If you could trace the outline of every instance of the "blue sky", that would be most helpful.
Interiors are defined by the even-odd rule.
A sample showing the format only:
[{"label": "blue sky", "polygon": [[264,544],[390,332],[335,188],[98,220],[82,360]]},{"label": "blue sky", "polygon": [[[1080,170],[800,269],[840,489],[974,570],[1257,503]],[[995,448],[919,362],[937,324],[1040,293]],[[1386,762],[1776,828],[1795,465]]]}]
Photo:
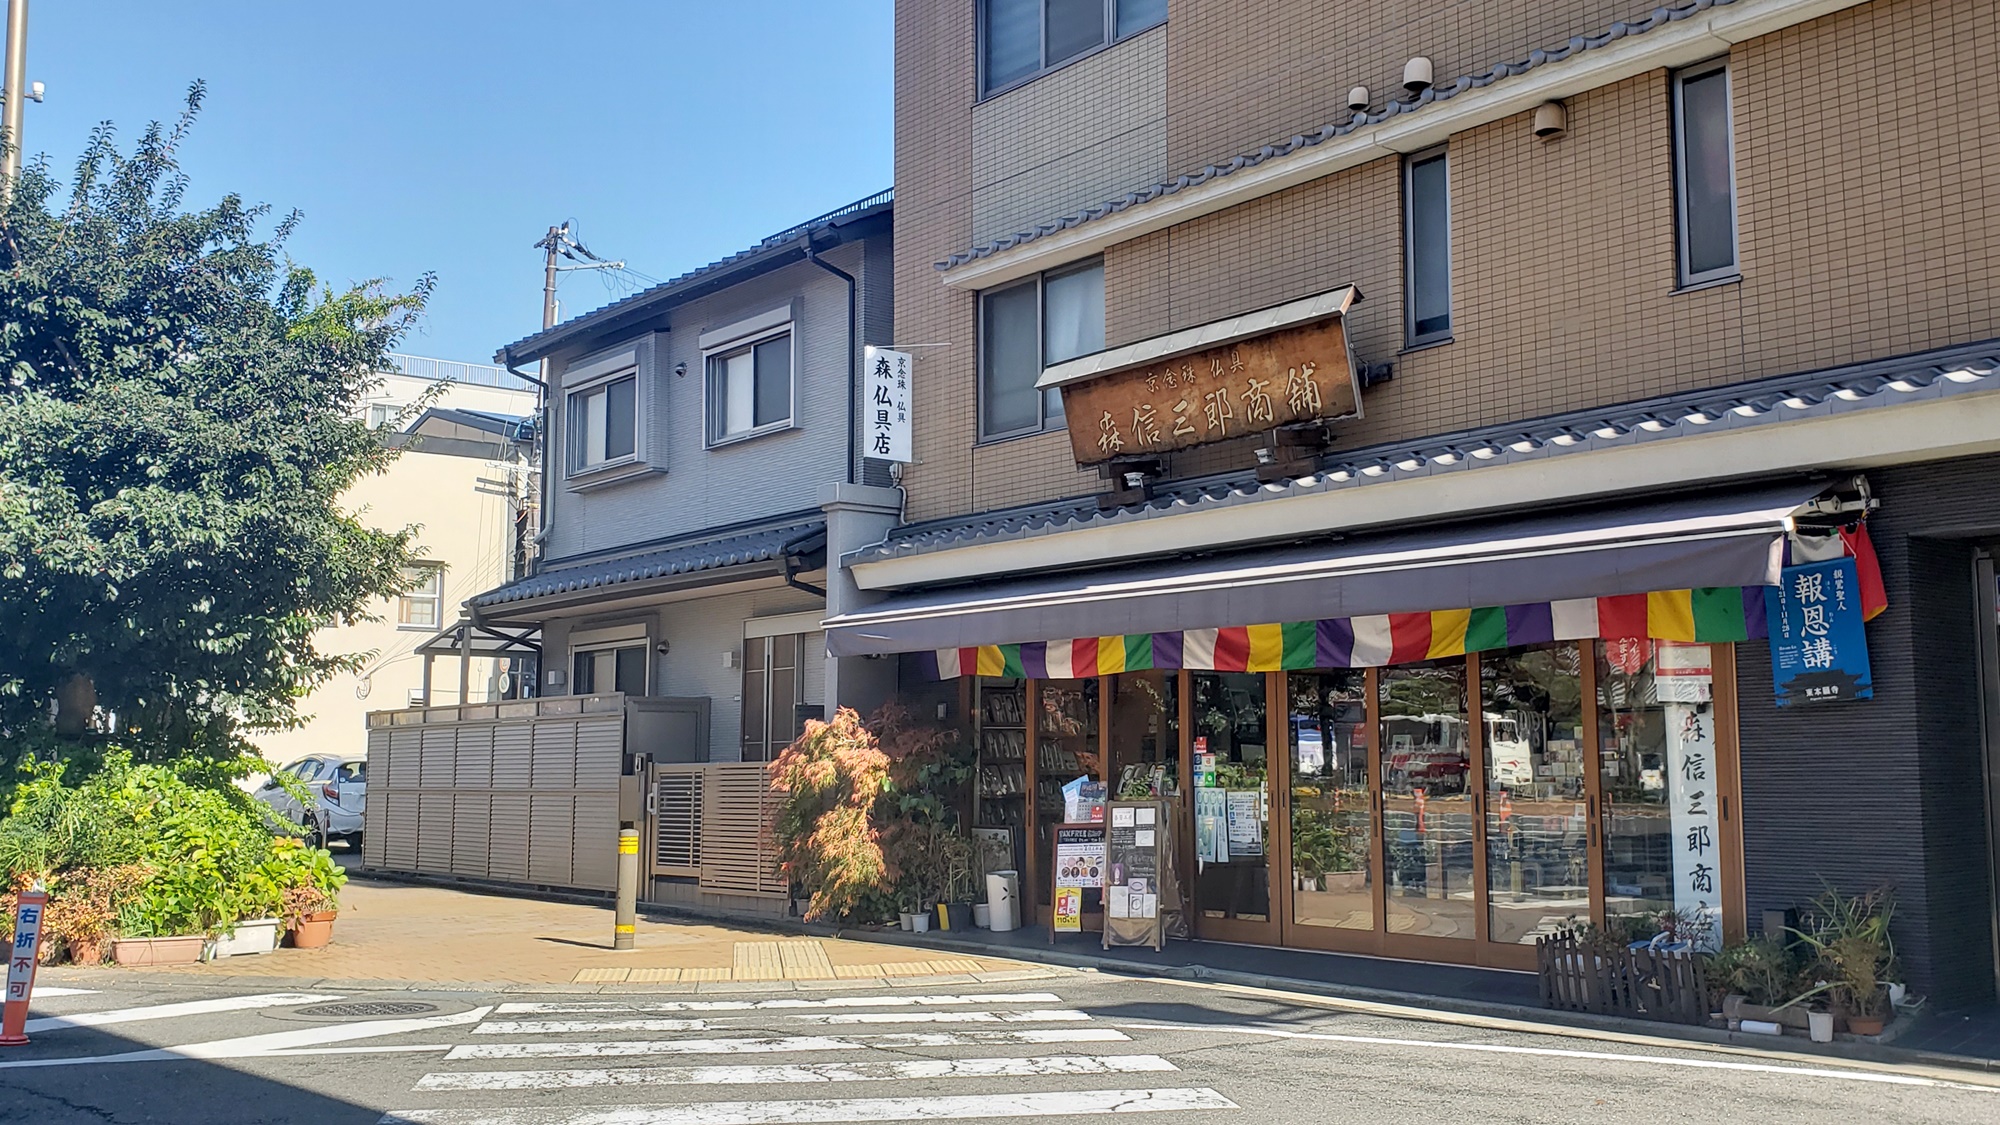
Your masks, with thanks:
[{"label": "blue sky", "polygon": [[[531,245],[552,224],[569,218],[591,249],[662,280],[737,250],[787,226],[891,183],[892,17],[890,0],[595,0],[586,4],[504,0],[347,0],[343,4],[267,1],[41,0],[31,6],[28,76],[47,85],[47,102],[27,106],[26,154],[46,153],[65,182],[90,127],[110,119],[126,148],[149,121],[173,117],[190,82],[206,79],[209,98],[182,158],[195,205],[232,192],[305,215],[289,253],[335,283],[384,276],[404,286],[428,270],[440,280],[425,322],[402,350],[476,362],[540,326],[540,255]],[[614,299],[596,275],[568,274],[560,290],[566,318]]]}]

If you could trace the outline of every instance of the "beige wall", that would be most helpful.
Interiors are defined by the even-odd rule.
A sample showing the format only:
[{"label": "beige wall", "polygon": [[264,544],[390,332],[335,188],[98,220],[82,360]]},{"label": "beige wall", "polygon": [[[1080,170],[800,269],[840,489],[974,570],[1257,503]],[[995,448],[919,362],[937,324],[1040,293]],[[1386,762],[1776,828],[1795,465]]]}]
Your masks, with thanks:
[{"label": "beige wall", "polygon": [[[418,525],[418,551],[425,560],[445,564],[441,621],[455,622],[462,600],[505,581],[513,533],[504,466],[484,459],[411,451],[399,456],[386,473],[358,481],[345,498],[346,505],[372,526],[387,529]],[[403,708],[422,683],[422,660],[411,651],[438,630],[397,626],[397,599],[383,599],[373,611],[381,619],[324,630],[315,640],[322,652],[369,654],[362,674],[341,673],[308,697],[298,710],[308,721],[298,729],[265,735],[255,740],[268,759],[283,763],[314,752],[359,754],[365,752],[365,715],[371,711]],[[533,413],[533,396],[489,388],[453,387],[444,404],[519,414]],[[459,702],[457,659],[440,657],[435,666],[432,701],[443,705]],[[471,694],[474,701],[485,697],[497,666],[495,661],[474,659]]]},{"label": "beige wall", "polygon": [[[1451,137],[1454,343],[1402,354],[1399,162],[1387,158],[1116,246],[1106,253],[1107,343],[1116,344],[1353,282],[1367,297],[1351,318],[1360,359],[1396,363],[1395,381],[1368,391],[1365,420],[1336,426],[1338,444],[1348,447],[2000,336],[2000,303],[1993,295],[2000,252],[2000,207],[1989,180],[2000,159],[2000,82],[1988,62],[2000,48],[1997,7],[1977,0],[1881,0],[1740,45],[1732,54],[1742,282],[1676,293],[1667,73],[1654,72],[1569,99],[1569,132],[1551,143],[1533,139],[1525,114]],[[1344,6],[1338,20],[1315,4],[1174,3],[1169,30],[1170,162],[1178,169],[1346,114],[1328,103],[1358,80],[1381,90],[1421,41],[1442,78],[1633,14],[1605,4],[1459,5],[1409,20]],[[969,78],[971,29],[953,3],[903,3],[898,14],[898,340],[975,340],[975,297],[943,287],[931,262],[969,245],[965,149],[948,149],[964,115],[947,92]],[[975,448],[973,347],[928,352],[919,388],[918,463],[906,476],[912,520],[1031,503],[1095,490],[1096,475],[1077,472],[1060,433]],[[1222,445],[1180,459],[1176,476],[1248,465],[1247,450]],[[1383,74],[1308,82],[1308,59],[1364,59]]]}]

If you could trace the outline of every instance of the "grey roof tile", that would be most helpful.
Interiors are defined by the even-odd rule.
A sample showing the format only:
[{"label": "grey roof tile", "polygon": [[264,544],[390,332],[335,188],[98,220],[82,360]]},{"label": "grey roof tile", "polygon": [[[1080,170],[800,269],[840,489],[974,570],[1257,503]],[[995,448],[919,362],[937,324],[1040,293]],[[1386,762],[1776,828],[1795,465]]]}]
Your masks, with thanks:
[{"label": "grey roof tile", "polygon": [[1378,113],[1356,114],[1347,121],[1324,126],[1167,180],[1137,189],[1021,231],[1001,236],[933,263],[942,272],[1130,208],[1296,152],[1449,99],[1461,93],[1526,73],[1532,69],[1694,16],[1710,8],[1728,6],[1739,0],[1687,0],[1678,4],[1664,5],[1635,20],[1617,22],[1598,34],[1576,36],[1554,47],[1534,49],[1519,61],[1497,61],[1486,69],[1435,85],[1407,101],[1391,101]]},{"label": "grey roof tile", "polygon": [[776,560],[801,548],[793,546],[825,534],[825,518],[793,518],[784,522],[719,536],[711,531],[664,541],[643,551],[606,558],[591,558],[568,563],[559,560],[540,572],[473,597],[470,602],[481,609],[532,599]]},{"label": "grey roof tile", "polygon": [[1318,471],[1279,482],[1261,483],[1251,471],[1166,483],[1150,501],[1103,511],[1093,495],[900,527],[880,542],[847,555],[845,562],[869,562],[1006,539],[1021,539],[1088,527],[1112,526],[1204,509],[1314,492],[1327,492],[1422,476],[1674,438],[1715,429],[1745,428],[1895,405],[1905,401],[2000,391],[2000,338],[1975,344],[1671,395],[1401,442],[1380,444],[1327,455]]}]

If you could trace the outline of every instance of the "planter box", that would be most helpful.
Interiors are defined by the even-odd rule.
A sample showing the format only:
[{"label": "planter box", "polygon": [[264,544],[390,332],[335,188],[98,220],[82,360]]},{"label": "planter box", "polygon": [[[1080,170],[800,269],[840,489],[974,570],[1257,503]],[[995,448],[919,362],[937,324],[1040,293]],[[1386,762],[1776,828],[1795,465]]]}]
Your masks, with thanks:
[{"label": "planter box", "polygon": [[266,918],[239,922],[232,933],[218,937],[213,944],[212,955],[215,958],[266,953],[277,949],[281,931],[279,918]]},{"label": "planter box", "polygon": [[113,941],[113,957],[118,966],[139,967],[199,963],[207,939],[201,935],[157,938],[139,938],[117,939]]},{"label": "planter box", "polygon": [[1810,1011],[1806,1004],[1795,1004],[1781,1009],[1754,1004],[1735,996],[1725,998],[1724,1011],[1725,1018],[1735,1020],[1751,1020],[1775,1023],[1787,1028],[1802,1031],[1809,1031]]}]

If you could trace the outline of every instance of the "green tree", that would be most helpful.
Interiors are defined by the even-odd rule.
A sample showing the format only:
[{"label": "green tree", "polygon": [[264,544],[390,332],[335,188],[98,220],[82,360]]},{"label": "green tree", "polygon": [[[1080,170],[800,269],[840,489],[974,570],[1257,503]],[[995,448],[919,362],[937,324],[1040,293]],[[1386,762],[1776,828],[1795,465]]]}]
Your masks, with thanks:
[{"label": "green tree", "polygon": [[377,531],[339,501],[356,479],[383,470],[393,455],[360,420],[360,408],[390,348],[424,306],[431,279],[402,294],[373,281],[337,292],[283,254],[297,214],[280,219],[232,194],[206,209],[183,207],[187,181],[175,158],[203,97],[198,83],[172,130],[155,123],[126,154],[105,125],[93,132],[66,196],[44,163],[28,167],[0,219],[0,755],[2,790],[24,758],[60,738],[62,756],[88,758],[112,741],[145,760],[186,759],[239,763],[247,732],[296,725],[298,700],[361,656],[320,651],[313,636],[321,627],[365,617],[380,597],[397,591],[412,554],[412,530]]}]

